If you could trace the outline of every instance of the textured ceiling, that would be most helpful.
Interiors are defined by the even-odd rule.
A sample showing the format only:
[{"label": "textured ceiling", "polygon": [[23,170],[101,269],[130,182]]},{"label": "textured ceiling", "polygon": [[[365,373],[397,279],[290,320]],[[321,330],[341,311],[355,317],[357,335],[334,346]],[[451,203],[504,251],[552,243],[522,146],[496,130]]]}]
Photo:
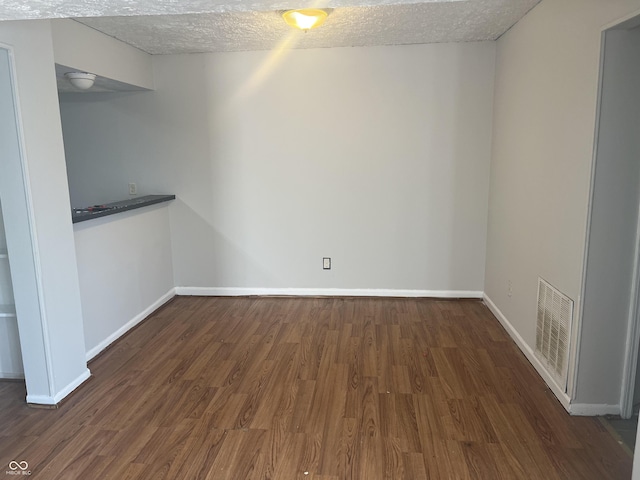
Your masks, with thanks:
[{"label": "textured ceiling", "polygon": [[[222,51],[269,50],[284,45],[288,48],[309,48],[411,44],[496,40],[541,0],[435,0],[418,2],[409,0],[332,0],[328,2],[302,5],[298,2],[286,0],[280,1],[196,0],[1,0],[0,19],[71,17],[95,29],[152,54],[168,54]],[[333,9],[323,26],[305,33],[289,28],[280,17],[281,10],[303,6],[325,6]]]},{"label": "textured ceiling", "polygon": [[351,6],[369,6],[393,4],[451,2],[464,0],[399,0],[264,0],[243,1],[239,0],[1,0],[0,5],[0,20],[5,20],[110,16],[155,15],[243,12],[261,12],[311,7],[322,8],[333,8]]}]

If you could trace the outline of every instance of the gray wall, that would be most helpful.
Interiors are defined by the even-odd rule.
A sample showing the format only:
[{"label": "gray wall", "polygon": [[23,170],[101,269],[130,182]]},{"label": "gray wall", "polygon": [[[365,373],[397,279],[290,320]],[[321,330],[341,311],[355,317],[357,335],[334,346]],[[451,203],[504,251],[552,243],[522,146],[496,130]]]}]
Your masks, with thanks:
[{"label": "gray wall", "polygon": [[[537,278],[543,277],[578,303],[581,294],[599,76],[601,32],[606,26],[640,9],[640,0],[544,0],[497,42],[496,94],[494,108],[494,132],[489,209],[487,261],[485,292],[531,350],[535,347]],[[619,388],[614,377],[607,388],[600,384],[602,368],[596,363],[610,361],[589,337],[587,326],[580,371],[579,402],[594,404],[618,404]],[[619,357],[614,356],[607,370],[619,368]],[[513,281],[513,294],[508,296],[508,281]],[[570,373],[570,394],[574,387]]]},{"label": "gray wall", "polygon": [[[361,288],[481,292],[483,287],[493,88],[494,43],[475,43],[386,47],[297,50],[281,53],[253,52],[154,57],[156,91],[147,93],[62,97],[61,107],[72,202],[75,206],[126,198],[127,182],[136,182],[141,193],[170,192],[180,197],[170,208],[175,281],[178,286],[196,287],[329,288]],[[331,272],[321,269],[323,255],[334,258]]]},{"label": "gray wall", "polygon": [[640,30],[615,30],[607,32],[605,42],[601,110],[594,178],[593,202],[585,287],[581,351],[576,402],[615,404],[619,401],[625,351],[638,222],[638,207],[640,203]]}]

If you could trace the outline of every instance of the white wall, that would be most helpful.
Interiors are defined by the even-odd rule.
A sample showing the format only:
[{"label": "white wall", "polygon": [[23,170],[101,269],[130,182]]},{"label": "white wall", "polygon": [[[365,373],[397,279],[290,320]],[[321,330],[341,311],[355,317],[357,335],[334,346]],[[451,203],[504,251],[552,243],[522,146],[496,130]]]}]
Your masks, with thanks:
[{"label": "white wall", "polygon": [[141,321],[160,305],[173,296],[173,275],[171,257],[168,204],[164,203],[80,223],[74,225],[75,240],[84,324],[84,333],[88,359],[92,358],[123,333]]},{"label": "white wall", "polygon": [[[15,60],[15,78],[11,74],[10,64],[4,60],[0,74],[0,142],[3,146],[3,153],[0,157],[0,190],[10,261],[27,388],[27,400],[34,403],[56,403],[90,375],[86,366],[79,289],[57,93],[50,25],[48,21],[0,22],[0,43],[9,47]],[[16,92],[18,114],[20,122],[16,124],[12,89]]]},{"label": "white wall", "polygon": [[153,79],[151,55],[70,19],[54,19],[51,23],[55,62],[62,65],[84,71],[129,84],[153,90]]},{"label": "white wall", "polygon": [[[87,360],[91,359],[116,339],[143,319],[173,295],[173,278],[168,209],[168,203],[157,207],[150,207],[77,224],[74,228]],[[153,88],[153,69],[150,55],[71,20],[53,20],[52,27],[54,54],[57,63],[144,88]],[[90,118],[94,132],[99,133],[86,148],[78,162],[68,171],[72,204],[78,207],[121,200],[128,198],[128,183],[126,163],[137,161],[136,149],[129,145],[120,150],[118,135],[99,135],[102,118]],[[69,102],[82,102],[85,95],[69,94],[61,96]],[[75,143],[68,135],[64,146],[74,151]],[[108,125],[107,129],[118,131],[120,124]],[[97,95],[98,102],[108,97]],[[92,178],[91,182],[84,181],[86,175]],[[84,194],[91,200],[82,201]],[[120,98],[126,98],[126,94],[120,94]]]},{"label": "white wall", "polygon": [[[595,0],[544,0],[497,42],[497,59],[487,257],[485,292],[529,348],[535,347],[535,330],[537,278],[541,276],[578,302],[581,289],[598,86],[601,32],[604,26],[640,8],[640,0],[599,1]],[[589,392],[588,383],[600,380],[601,369],[590,372],[581,368],[581,377],[577,392]],[[606,363],[597,350],[583,352]],[[606,399],[580,397],[581,402],[600,402]],[[506,295],[509,280],[513,282],[513,296]]]},{"label": "white wall", "polygon": [[[109,198],[105,181],[113,192],[122,192],[128,181],[136,181],[142,193],[173,192],[180,198],[170,208],[175,284],[188,287],[309,288],[359,288],[476,292],[483,291],[494,63],[494,43],[475,43],[387,47],[297,50],[276,54],[252,52],[154,57],[156,92],[84,97],[79,101],[63,97],[61,105],[73,204],[88,204]],[[122,172],[117,178],[100,174],[107,164]],[[333,257],[332,271],[321,270],[322,256]]]}]

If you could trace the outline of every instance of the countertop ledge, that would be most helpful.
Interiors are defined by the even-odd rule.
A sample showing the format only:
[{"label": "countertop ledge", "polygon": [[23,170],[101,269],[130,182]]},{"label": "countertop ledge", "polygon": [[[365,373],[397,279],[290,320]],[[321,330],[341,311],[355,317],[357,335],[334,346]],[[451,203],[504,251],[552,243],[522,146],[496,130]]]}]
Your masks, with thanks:
[{"label": "countertop ledge", "polygon": [[100,205],[83,208],[72,208],[72,223],[77,223],[120,213],[164,202],[167,202],[176,199],[175,195],[147,195],[136,198]]}]

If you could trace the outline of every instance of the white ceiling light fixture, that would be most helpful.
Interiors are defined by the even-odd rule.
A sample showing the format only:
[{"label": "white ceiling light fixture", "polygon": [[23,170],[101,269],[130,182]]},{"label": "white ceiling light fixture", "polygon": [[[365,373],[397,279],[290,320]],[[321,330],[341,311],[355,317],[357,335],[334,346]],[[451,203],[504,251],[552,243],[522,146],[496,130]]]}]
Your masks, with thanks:
[{"label": "white ceiling light fixture", "polygon": [[65,76],[73,86],[79,89],[84,90],[90,89],[93,85],[95,81],[96,75],[91,73],[81,72],[69,72],[64,74]]},{"label": "white ceiling light fixture", "polygon": [[289,10],[284,12],[282,16],[286,23],[291,26],[305,31],[321,26],[327,18],[329,12],[325,9],[299,9],[297,10]]}]

